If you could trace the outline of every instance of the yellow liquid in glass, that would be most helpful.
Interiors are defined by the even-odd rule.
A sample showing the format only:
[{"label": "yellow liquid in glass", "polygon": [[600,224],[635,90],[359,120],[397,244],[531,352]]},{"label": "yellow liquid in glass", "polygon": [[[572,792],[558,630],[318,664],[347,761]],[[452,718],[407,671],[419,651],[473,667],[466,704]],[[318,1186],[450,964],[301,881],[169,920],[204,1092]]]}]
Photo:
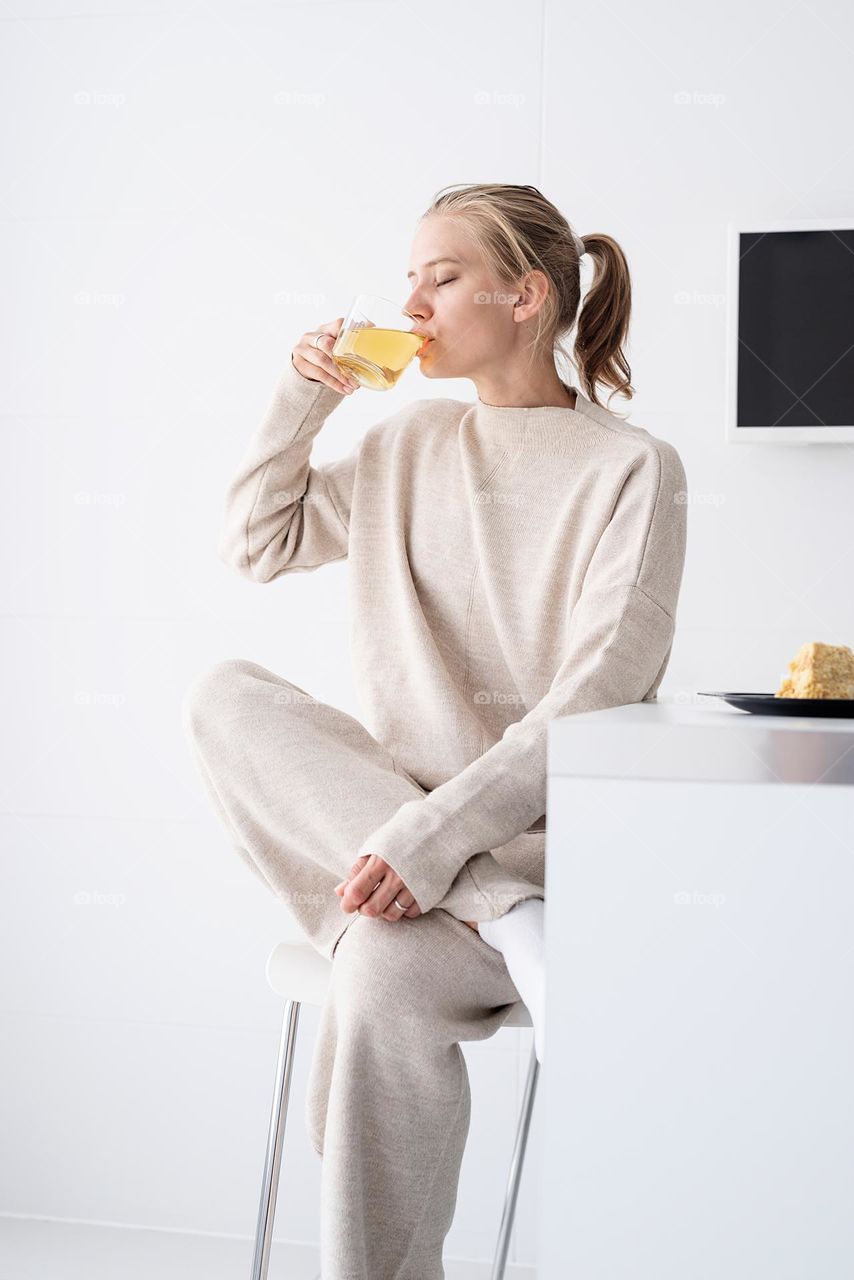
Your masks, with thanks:
[{"label": "yellow liquid in glass", "polygon": [[373,326],[353,328],[339,335],[333,357],[336,363],[349,372],[364,386],[379,390],[390,389],[395,385],[402,373],[424,343],[424,338],[410,332]]}]

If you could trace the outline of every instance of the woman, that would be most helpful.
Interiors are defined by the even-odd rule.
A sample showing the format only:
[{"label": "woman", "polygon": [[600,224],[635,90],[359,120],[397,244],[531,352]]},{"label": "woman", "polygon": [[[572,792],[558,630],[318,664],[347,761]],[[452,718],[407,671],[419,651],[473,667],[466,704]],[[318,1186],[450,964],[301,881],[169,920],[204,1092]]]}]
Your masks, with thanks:
[{"label": "woman", "polygon": [[[427,1280],[442,1275],[442,1244],[452,1220],[470,1113],[469,1082],[459,1041],[491,1037],[521,996],[531,1009],[538,1059],[543,1057],[542,929],[548,724],[554,717],[654,698],[670,657],[685,551],[685,475],[676,449],[602,407],[596,387],[634,394],[623,350],[632,299],[627,265],[620,247],[606,234],[579,240],[559,211],[534,187],[482,184],[440,191],[416,227],[406,307],[426,340],[417,357],[426,378],[470,378],[478,389],[475,403],[443,398],[414,401],[369,429],[349,456],[316,469],[309,464],[314,436],[353,387],[329,355],[342,318],[302,335],[228,493],[220,555],[255,582],[349,558],[354,672],[366,725],[251,661],[222,661],[195,682],[185,701],[186,726],[214,804],[243,858],[292,912],[314,945],[335,962],[311,1069],[306,1119],[314,1148],[323,1156],[321,1249],[324,1279]],[[577,318],[575,354],[582,390],[561,380],[554,360]],[[579,316],[581,252],[593,257],[594,278]]]}]

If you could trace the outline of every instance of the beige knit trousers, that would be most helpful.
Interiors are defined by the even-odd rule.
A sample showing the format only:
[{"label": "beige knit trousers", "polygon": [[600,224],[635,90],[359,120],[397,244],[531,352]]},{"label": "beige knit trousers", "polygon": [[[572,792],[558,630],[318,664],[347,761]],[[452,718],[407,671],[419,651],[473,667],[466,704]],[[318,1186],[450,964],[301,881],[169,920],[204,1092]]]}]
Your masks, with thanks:
[{"label": "beige knit trousers", "polygon": [[218,814],[241,856],[272,892],[285,902],[312,945],[333,963],[329,990],[321,1013],[309,1080],[305,1117],[312,1145],[321,1157],[321,1259],[323,1280],[437,1280],[444,1276],[441,1247],[453,1220],[460,1169],[470,1121],[470,1087],[460,1040],[484,1040],[499,1030],[519,996],[502,956],[463,921],[495,919],[523,898],[544,897],[544,832],[523,833],[497,851],[481,851],[465,863],[439,905],[416,918],[393,921],[344,912],[333,887],[349,873],[361,843],[406,801],[425,793],[359,721],[255,663],[239,659],[220,662],[193,682],[183,701],[182,718],[202,778]]}]

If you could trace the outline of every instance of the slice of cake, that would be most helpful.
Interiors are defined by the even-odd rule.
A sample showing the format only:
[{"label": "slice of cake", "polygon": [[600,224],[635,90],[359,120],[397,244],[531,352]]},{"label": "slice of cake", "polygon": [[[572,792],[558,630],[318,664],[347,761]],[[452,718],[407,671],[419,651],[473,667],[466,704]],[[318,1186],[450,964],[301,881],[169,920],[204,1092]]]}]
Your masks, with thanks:
[{"label": "slice of cake", "polygon": [[819,642],[808,642],[801,646],[794,659],[787,664],[790,676],[784,678],[775,697],[826,699],[854,699],[854,653],[849,646],[835,646]]}]

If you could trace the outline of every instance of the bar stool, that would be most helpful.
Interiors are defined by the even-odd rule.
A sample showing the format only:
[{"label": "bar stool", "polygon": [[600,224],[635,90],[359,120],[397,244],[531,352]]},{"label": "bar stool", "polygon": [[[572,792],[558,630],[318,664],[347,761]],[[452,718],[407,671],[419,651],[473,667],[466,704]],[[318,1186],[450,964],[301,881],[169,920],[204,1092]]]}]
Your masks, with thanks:
[{"label": "bar stool", "polygon": [[[325,958],[308,942],[281,942],[274,947],[267,960],[266,977],[271,988],[286,1001],[279,1049],[256,1232],[251,1280],[267,1280],[281,1159],[300,1009],[302,1004],[322,1006],[330,980],[333,962]],[[493,1261],[492,1280],[503,1280],[539,1072],[539,1065],[532,1045],[529,1066],[510,1167],[502,1217]],[[520,1001],[515,1003],[502,1027],[532,1027],[528,1008]]]}]

